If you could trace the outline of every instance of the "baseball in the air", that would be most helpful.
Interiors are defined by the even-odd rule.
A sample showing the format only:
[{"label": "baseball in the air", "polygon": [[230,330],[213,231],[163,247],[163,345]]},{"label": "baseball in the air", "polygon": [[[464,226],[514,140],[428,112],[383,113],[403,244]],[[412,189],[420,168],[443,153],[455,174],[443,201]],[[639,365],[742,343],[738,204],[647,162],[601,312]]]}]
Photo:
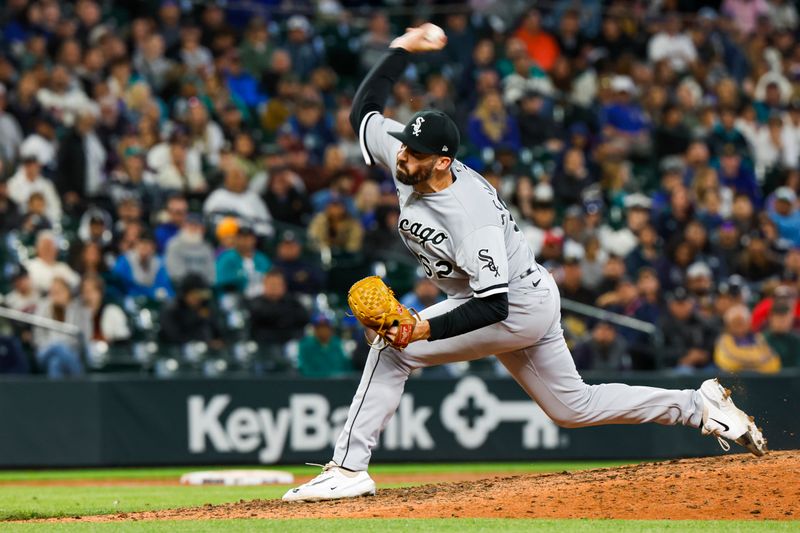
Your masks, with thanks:
[{"label": "baseball in the air", "polygon": [[445,37],[444,30],[440,27],[430,23],[425,34],[425,39],[432,43],[438,43],[442,41]]}]

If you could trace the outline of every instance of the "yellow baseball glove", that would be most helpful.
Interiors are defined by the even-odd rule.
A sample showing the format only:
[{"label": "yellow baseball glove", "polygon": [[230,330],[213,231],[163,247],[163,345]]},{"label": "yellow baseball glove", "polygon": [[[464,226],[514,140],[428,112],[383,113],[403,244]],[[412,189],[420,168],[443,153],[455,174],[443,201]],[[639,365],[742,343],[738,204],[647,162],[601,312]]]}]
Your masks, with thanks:
[{"label": "yellow baseball glove", "polygon": [[[392,290],[377,276],[371,276],[354,283],[348,293],[348,303],[354,315],[364,326],[373,330],[386,342],[396,348],[403,349],[409,344],[417,320],[409,309],[404,306],[396,299]],[[386,335],[393,326],[397,326],[397,331],[392,339]]]}]

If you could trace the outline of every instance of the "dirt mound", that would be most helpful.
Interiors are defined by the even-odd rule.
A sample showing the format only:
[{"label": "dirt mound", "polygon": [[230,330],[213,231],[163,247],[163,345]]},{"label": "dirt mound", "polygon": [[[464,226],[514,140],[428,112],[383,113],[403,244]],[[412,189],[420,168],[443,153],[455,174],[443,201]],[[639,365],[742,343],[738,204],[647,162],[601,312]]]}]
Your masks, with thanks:
[{"label": "dirt mound", "polygon": [[407,517],[424,518],[443,517],[676,519],[797,519],[800,512],[800,451],[772,452],[763,459],[741,454],[583,471],[552,474],[530,474],[471,481],[444,483],[401,489],[381,489],[375,497],[307,504],[289,503],[273,500],[255,500],[223,505],[209,505],[199,508],[85,517],[80,521],[252,518],[296,518]]}]

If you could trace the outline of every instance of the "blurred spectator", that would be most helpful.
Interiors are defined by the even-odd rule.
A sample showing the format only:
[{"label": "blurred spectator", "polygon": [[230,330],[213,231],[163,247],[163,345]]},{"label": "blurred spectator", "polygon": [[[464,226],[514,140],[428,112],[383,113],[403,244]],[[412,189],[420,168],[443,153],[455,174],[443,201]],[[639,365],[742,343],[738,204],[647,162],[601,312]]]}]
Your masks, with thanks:
[{"label": "blurred spectator", "polygon": [[739,255],[735,265],[735,272],[752,281],[760,282],[770,277],[775,276],[780,274],[782,270],[780,259],[768,248],[767,243],[762,234],[757,230],[752,232],[743,239],[745,247]]},{"label": "blurred spectator", "polygon": [[798,298],[796,289],[790,285],[786,284],[782,284],[775,288],[772,294],[758,302],[753,309],[751,326],[753,331],[760,331],[767,325],[768,319],[774,307],[787,307],[791,310],[794,317],[793,328],[800,331],[800,298]]},{"label": "blurred spectator", "polygon": [[307,79],[312,71],[320,64],[322,53],[322,43],[313,38],[311,24],[305,16],[301,15],[293,15],[286,22],[287,37],[286,42],[286,49],[288,50],[294,70],[302,79]]},{"label": "blurred spectator", "polygon": [[166,208],[166,212],[167,220],[156,227],[154,232],[157,244],[157,249],[159,253],[164,253],[170,240],[177,235],[185,223],[188,213],[188,203],[185,197],[179,194],[174,194],[167,199]]},{"label": "blurred spectator", "polygon": [[616,231],[609,225],[603,225],[600,229],[598,234],[605,250],[612,254],[623,257],[633,252],[639,243],[638,235],[648,223],[652,204],[651,200],[644,195],[637,193],[625,197],[624,204],[626,211],[626,226]]},{"label": "blurred spectator", "polygon": [[30,363],[24,351],[20,340],[14,336],[0,335],[0,374],[26,374],[30,373]]},{"label": "blurred spectator", "polygon": [[286,280],[281,272],[276,270],[271,270],[263,277],[263,290],[261,295],[249,301],[251,337],[259,343],[268,344],[283,344],[292,339],[298,339],[302,337],[303,329],[309,322],[309,313],[292,293],[288,292]]},{"label": "blurred spectator", "polygon": [[614,93],[613,100],[603,108],[601,120],[604,128],[604,132],[614,150],[625,156],[631,154],[644,155],[650,150],[649,123],[640,104],[636,100],[636,87],[630,76],[618,75],[611,80],[611,88]]},{"label": "blurred spectator", "polygon": [[102,143],[95,130],[97,117],[93,108],[88,108],[77,115],[75,126],[68,131],[64,138],[60,139],[57,155],[58,161],[58,178],[59,192],[63,195],[67,211],[73,210],[87,200],[94,199],[105,193],[107,186],[107,176],[105,171],[108,155]]},{"label": "blurred spectator", "polygon": [[593,305],[596,298],[595,294],[584,286],[583,281],[583,275],[581,262],[583,254],[574,253],[565,254],[563,267],[560,279],[558,285],[562,297],[589,305]]},{"label": "blurred spectator", "polygon": [[[104,254],[103,249],[100,244],[94,241],[90,241],[77,248],[77,252],[72,260],[71,265],[82,278],[91,277],[100,277],[107,285],[114,282],[110,273],[110,269],[115,259],[112,253]],[[111,286],[109,292],[115,294],[116,287]]]},{"label": "blurred spectator", "polygon": [[586,163],[584,153],[580,148],[575,147],[567,149],[564,153],[562,164],[554,176],[554,190],[559,202],[563,205],[567,205],[580,203],[582,199],[582,192],[596,181],[596,177],[591,174],[589,168]]},{"label": "blurred spectator", "polygon": [[0,176],[0,233],[5,234],[20,226],[22,221],[21,210],[9,196],[8,181],[5,177]]},{"label": "blurred spectator", "polygon": [[797,196],[791,188],[784,186],[775,191],[773,204],[768,211],[770,218],[777,226],[781,237],[789,241],[795,246],[800,246],[800,210],[797,205]]},{"label": "blurred spectator", "polygon": [[716,334],[711,325],[702,320],[695,310],[695,301],[684,288],[680,287],[667,294],[667,314],[662,317],[659,322],[659,329],[663,337],[663,348],[660,362],[666,367],[673,368],[680,373],[687,373],[706,368],[711,362],[711,357]]},{"label": "blurred spectator", "polygon": [[627,352],[627,344],[624,338],[619,336],[614,326],[606,321],[598,321],[592,329],[590,338],[577,344],[572,350],[573,356],[577,370],[617,371],[632,370],[632,361]]},{"label": "blurred spectator", "polygon": [[468,128],[470,142],[480,151],[488,148],[495,149],[502,147],[517,151],[520,147],[519,128],[515,117],[507,112],[503,106],[502,100],[498,92],[491,92],[484,95],[470,120]]},{"label": "blurred spectator", "polygon": [[685,153],[688,148],[691,138],[691,132],[688,126],[684,122],[683,111],[679,105],[670,103],[665,106],[661,123],[656,128],[653,134],[653,141],[655,153],[658,159],[661,160],[666,157]]},{"label": "blurred spectator", "polygon": [[173,288],[164,262],[156,253],[156,245],[153,235],[147,232],[141,232],[132,248],[119,256],[113,268],[113,273],[124,295],[132,297],[144,296],[151,300],[163,300],[174,295]]},{"label": "blurred spectator", "polygon": [[753,141],[756,175],[765,180],[768,173],[797,168],[800,157],[796,137],[790,129],[784,126],[783,117],[778,113],[774,113],[769,116],[767,124],[760,127]]},{"label": "blurred spectator", "polygon": [[720,159],[720,163],[731,169],[725,171],[729,176],[739,171],[737,167],[742,158],[750,156],[750,146],[747,140],[741,131],[737,128],[736,121],[737,116],[736,109],[729,107],[723,107],[720,111],[719,118],[719,122],[714,128],[709,137],[708,142],[709,147],[714,155]]},{"label": "blurred spectator", "polygon": [[698,298],[710,295],[714,288],[713,274],[711,269],[705,262],[694,262],[688,268],[686,272],[686,287],[691,295]]},{"label": "blurred spectator", "polygon": [[31,194],[38,192],[42,194],[45,202],[47,217],[51,223],[60,222],[62,213],[62,204],[56,189],[51,181],[41,175],[41,165],[35,155],[24,155],[20,167],[8,182],[9,197],[16,203],[17,207],[22,213],[26,213],[28,200]]},{"label": "blurred spectator", "polygon": [[364,239],[369,245],[365,251],[372,260],[389,259],[396,259],[399,257],[404,257],[407,252],[407,248],[400,237],[397,230],[400,212],[399,207],[390,205],[383,205],[376,209],[376,226],[368,231]]},{"label": "blurred spectator", "polygon": [[[659,260],[662,254],[659,237],[654,227],[649,224],[642,225],[637,233],[638,239],[638,243],[625,257],[626,271],[632,273],[637,272],[644,268],[657,268]],[[628,213],[628,226],[630,229],[632,221],[635,227],[636,222],[630,220],[630,207]]]},{"label": "blurred spectator", "polygon": [[34,313],[41,296],[35,289],[27,271],[23,267],[12,279],[12,284],[13,290],[7,294],[2,299],[2,304],[14,310],[26,313]]},{"label": "blurred spectator", "polygon": [[754,172],[746,165],[736,147],[729,143],[722,147],[721,154],[719,158],[719,167],[718,171],[721,185],[732,189],[735,193],[746,195],[755,207],[760,207],[761,203],[761,195]]},{"label": "blurred spectator", "polygon": [[5,85],[0,82],[0,160],[7,164],[13,163],[16,159],[18,154],[19,148],[23,140],[23,133],[20,124],[13,114],[6,111],[8,102],[7,89]]},{"label": "blurred spectator", "polygon": [[212,291],[201,275],[189,274],[182,280],[177,298],[166,303],[161,315],[160,337],[164,342],[181,345],[190,342],[205,342],[213,349],[218,349],[223,346],[220,322],[221,318],[213,304]]},{"label": "blurred spectator", "polygon": [[111,200],[114,204],[119,204],[125,199],[131,197],[139,198],[147,209],[152,209],[154,202],[154,198],[159,194],[156,186],[146,181],[145,174],[145,155],[139,147],[131,147],[124,150],[120,163],[110,173],[108,185],[108,193]]},{"label": "blurred spectator", "polygon": [[648,44],[648,58],[653,64],[665,59],[669,61],[673,69],[678,72],[683,72],[694,63],[697,58],[697,52],[690,36],[682,32],[682,26],[680,15],[676,13],[670,13],[666,17],[663,31],[659,32],[652,36]]},{"label": "blurred spectator", "polygon": [[282,131],[296,139],[302,140],[304,147],[310,151],[310,164],[317,165],[321,163],[327,147],[335,141],[331,126],[324,112],[323,103],[319,96],[313,93],[302,95],[297,104],[294,115],[290,117]]},{"label": "blurred spectator", "polygon": [[524,43],[529,57],[534,60],[539,67],[548,72],[552,67],[560,53],[558,44],[555,38],[543,29],[541,23],[541,13],[535,8],[528,11],[523,18],[519,28],[513,35]]},{"label": "blurred spectator", "polygon": [[287,231],[282,234],[281,239],[277,246],[273,269],[282,273],[288,286],[288,291],[293,294],[299,293],[313,296],[324,288],[324,275],[318,265],[302,258],[303,246],[293,231]]},{"label": "blurred spectator", "polygon": [[278,221],[298,226],[302,226],[306,224],[311,212],[311,206],[305,187],[300,177],[286,167],[272,169],[264,198],[270,214]]},{"label": "blurred spectator", "polygon": [[103,341],[109,344],[126,341],[132,337],[127,317],[120,307],[108,301],[105,294],[105,284],[101,278],[96,276],[89,276],[82,279],[80,291],[81,301],[89,317],[91,328],[91,334],[89,338],[92,341]]},{"label": "blurred spectator", "polygon": [[413,291],[408,293],[401,297],[400,303],[407,308],[415,310],[419,312],[445,299],[434,283],[429,278],[421,278],[416,281]]},{"label": "blurred spectator", "polygon": [[352,369],[350,361],[346,357],[341,339],[335,334],[330,320],[324,315],[319,313],[312,318],[313,334],[305,336],[299,343],[298,368],[300,374],[306,377],[322,378],[339,376],[348,372]]},{"label": "blurred spectator", "polygon": [[767,325],[764,331],[764,337],[772,350],[781,358],[781,368],[795,368],[800,367],[800,334],[795,326],[795,317],[792,307],[786,302],[778,302],[773,307],[769,315]]},{"label": "blurred spectator", "polygon": [[553,192],[551,187],[541,185],[536,187],[531,205],[531,225],[522,221],[522,229],[528,243],[537,257],[540,255],[547,235],[558,229],[555,224],[556,218],[556,213],[555,206],[553,202]]},{"label": "blurred spectator", "polygon": [[201,44],[201,32],[199,28],[195,26],[187,25],[180,29],[180,48],[178,55],[181,64],[187,68],[189,72],[202,75],[210,73],[213,69],[213,57],[210,51],[206,47]]},{"label": "blurred spectator", "polygon": [[169,241],[166,247],[165,260],[167,271],[171,280],[175,286],[179,286],[188,274],[198,274],[204,279],[207,285],[212,286],[216,279],[215,264],[216,259],[213,248],[205,240],[205,228],[202,216],[195,214],[189,214],[177,235]]},{"label": "blurred spectator", "polygon": [[25,263],[25,267],[29,273],[34,289],[41,294],[46,294],[55,278],[59,278],[69,286],[71,290],[77,289],[80,279],[79,275],[65,263],[58,260],[58,246],[55,234],[50,231],[40,231],[36,237],[36,256]]},{"label": "blurred spectator", "polygon": [[[622,276],[617,282],[615,289],[598,297],[596,305],[618,314],[643,321],[655,325],[659,318],[659,308],[657,303],[652,303],[640,296],[636,282],[626,276]],[[652,366],[648,360],[645,364],[645,360],[652,359],[651,338],[647,333],[630,328],[622,328],[619,333],[626,341],[632,354],[636,359],[638,367],[643,365]]]},{"label": "blurred spectator", "polygon": [[254,231],[259,235],[269,235],[273,234],[272,218],[263,201],[257,194],[247,189],[247,177],[242,167],[235,163],[228,166],[225,172],[224,187],[213,191],[206,200],[203,206],[203,212],[208,218],[217,215],[235,215],[253,227]]},{"label": "blurred spectator", "polygon": [[43,110],[53,116],[61,125],[69,127],[74,124],[76,115],[91,105],[91,101],[83,91],[77,86],[72,84],[68,70],[63,64],[56,64],[50,73],[47,85],[36,92],[36,97]]},{"label": "blurred spectator", "polygon": [[598,290],[603,278],[603,271],[609,257],[608,253],[601,248],[599,240],[596,235],[588,238],[585,243],[585,251],[583,259],[581,261],[581,267],[583,283],[586,288],[594,292]]},{"label": "blurred spectator", "polygon": [[249,21],[242,44],[239,49],[241,64],[252,75],[260,78],[261,74],[268,69],[271,56],[275,48],[275,44],[272,42],[267,23],[263,18],[255,17]]},{"label": "blurred spectator", "polygon": [[762,373],[774,373],[779,371],[781,367],[781,360],[772,350],[762,334],[752,332],[750,328],[751,318],[751,312],[744,306],[734,306],[727,311],[724,316],[725,332],[717,339],[714,355],[714,362],[722,371],[733,372],[752,371]]},{"label": "blurred spectator", "polygon": [[217,259],[216,266],[216,288],[221,291],[226,292],[230,291],[237,292],[248,298],[256,297],[261,294],[263,276],[269,270],[271,263],[267,256],[256,248],[257,238],[252,228],[242,225],[238,229],[233,248],[222,252]]},{"label": "blurred spectator", "polygon": [[252,110],[253,110],[261,104],[266,101],[266,96],[261,91],[257,79],[249,72],[243,68],[239,51],[235,49],[228,52],[226,57],[227,61],[227,67],[223,72],[226,84],[232,94]]},{"label": "blurred spectator", "polygon": [[167,191],[179,191],[185,194],[204,192],[207,188],[207,184],[201,170],[200,152],[195,148],[190,146],[188,136],[183,131],[176,131],[170,136],[168,144],[164,143],[157,145],[150,150],[147,157],[148,163],[155,172],[153,179],[154,183],[161,189]]},{"label": "blurred spectator", "polygon": [[723,0],[721,7],[721,13],[728,16],[743,34],[748,35],[755,31],[757,20],[762,16],[767,15],[768,11],[768,6],[766,0]]},{"label": "blurred spectator", "polygon": [[163,37],[160,34],[154,33],[144,39],[143,47],[136,51],[133,57],[133,65],[137,71],[156,92],[162,91],[165,87],[175,67],[174,62],[165,56],[165,45]]},{"label": "blurred spectator", "polygon": [[360,221],[347,212],[344,202],[339,197],[331,197],[325,209],[313,217],[308,228],[308,234],[310,245],[319,251],[324,248],[353,253],[361,250],[364,231]]},{"label": "blurred spectator", "polygon": [[366,72],[382,57],[393,38],[389,21],[387,16],[383,12],[377,11],[369,17],[367,31],[360,38],[359,48],[361,52],[360,64],[362,72]]},{"label": "blurred spectator", "polygon": [[79,334],[76,336],[41,327],[34,328],[34,345],[36,349],[36,360],[39,367],[51,378],[83,375],[84,367],[82,354],[85,347],[85,343],[91,336],[90,317],[78,300],[73,299],[70,286],[64,279],[55,276],[49,286],[48,297],[37,306],[36,315],[78,328]]},{"label": "blurred spectator", "polygon": [[216,251],[217,256],[222,252],[234,247],[239,227],[237,218],[228,216],[230,217],[224,217],[218,221],[215,230],[215,236],[218,243],[218,247]]},{"label": "blurred spectator", "polygon": [[[529,90],[522,94],[518,101],[519,112],[517,117],[520,133],[520,142],[523,147],[534,149],[543,145],[552,152],[558,152],[563,146],[563,135],[562,126],[554,119],[552,107],[540,92]],[[583,131],[585,125],[577,124],[572,128]]]},{"label": "blurred spectator", "polygon": [[207,108],[196,98],[190,98],[184,119],[188,132],[190,150],[196,150],[201,156],[203,165],[212,166],[220,166],[220,153],[224,144],[224,138],[222,130],[218,124],[210,118]]}]

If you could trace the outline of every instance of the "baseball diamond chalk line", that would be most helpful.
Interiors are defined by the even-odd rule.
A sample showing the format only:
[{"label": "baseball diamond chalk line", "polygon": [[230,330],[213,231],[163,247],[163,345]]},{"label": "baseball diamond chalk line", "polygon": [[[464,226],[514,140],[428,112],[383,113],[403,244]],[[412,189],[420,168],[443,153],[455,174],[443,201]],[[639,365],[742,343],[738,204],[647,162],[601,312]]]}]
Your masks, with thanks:
[{"label": "baseball diamond chalk line", "polygon": [[681,460],[554,474],[527,474],[472,481],[443,483],[396,489],[379,489],[377,496],[311,504],[289,503],[278,500],[256,500],[184,509],[92,516],[46,520],[58,522],[109,522],[129,520],[195,520],[241,518],[388,518],[412,516],[416,518],[486,517],[503,518],[563,518],[781,520],[796,520],[800,514],[800,450],[773,452],[762,458],[755,458],[748,454],[734,454],[717,457]]}]

